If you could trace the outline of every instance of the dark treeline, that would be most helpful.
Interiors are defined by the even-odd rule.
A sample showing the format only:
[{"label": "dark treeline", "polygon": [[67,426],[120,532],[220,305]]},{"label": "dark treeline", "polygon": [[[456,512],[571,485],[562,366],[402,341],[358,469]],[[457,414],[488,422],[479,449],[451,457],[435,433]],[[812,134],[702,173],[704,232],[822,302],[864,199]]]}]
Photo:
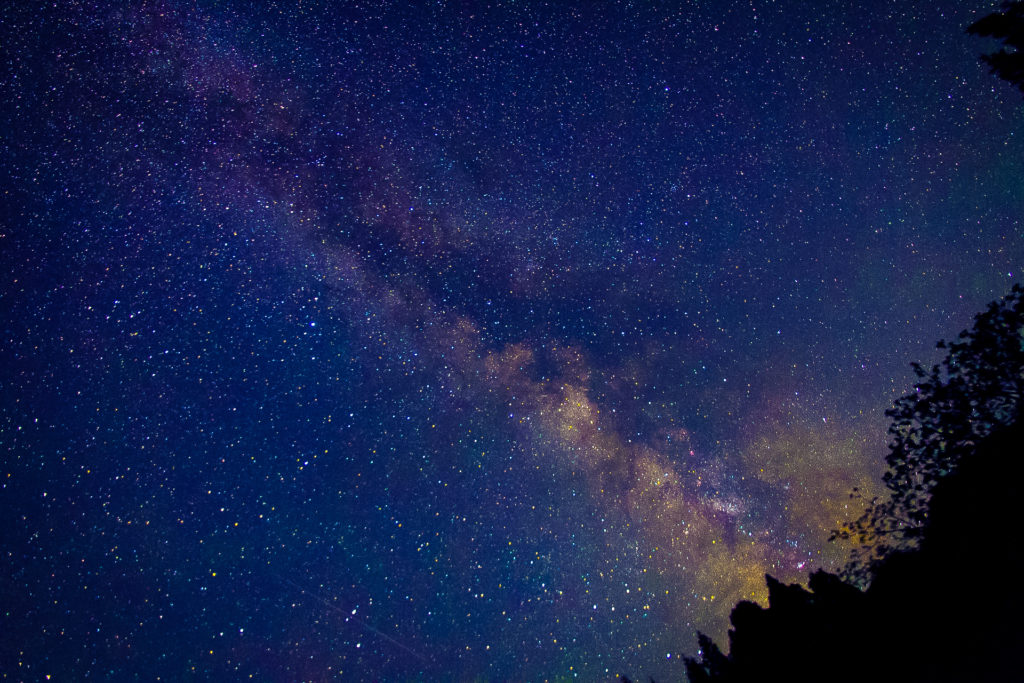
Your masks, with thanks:
[{"label": "dark treeline", "polygon": [[[1024,474],[1024,417],[1020,409],[1024,388],[1024,288],[1016,285],[1010,294],[976,317],[974,327],[940,348],[949,350],[944,362],[929,369],[914,365],[919,383],[886,414],[893,419],[886,476],[887,497],[870,501],[863,516],[833,534],[856,544],[850,563],[840,576],[817,570],[806,586],[785,585],[768,576],[768,607],[741,601],[732,612],[728,654],[701,633],[699,656],[685,660],[692,683],[777,680],[800,681],[1024,681],[1024,597],[1015,582],[1024,576],[1024,556],[1018,536]],[[982,57],[994,74],[1024,90],[1024,2],[1011,2],[967,28],[970,34],[998,39],[1004,47]]]},{"label": "dark treeline", "polygon": [[1022,671],[1019,654],[1024,643],[1024,600],[1015,583],[1024,572],[1024,555],[1013,532],[1020,514],[1020,484],[1024,469],[1024,423],[1018,421],[987,436],[953,473],[934,486],[927,521],[917,549],[894,551],[874,565],[870,584],[865,591],[824,570],[810,575],[809,589],[768,579],[770,605],[766,608],[742,601],[733,611],[728,656],[706,637],[701,637],[702,658],[686,661],[691,682],[775,680],[810,681],[1021,681]]}]

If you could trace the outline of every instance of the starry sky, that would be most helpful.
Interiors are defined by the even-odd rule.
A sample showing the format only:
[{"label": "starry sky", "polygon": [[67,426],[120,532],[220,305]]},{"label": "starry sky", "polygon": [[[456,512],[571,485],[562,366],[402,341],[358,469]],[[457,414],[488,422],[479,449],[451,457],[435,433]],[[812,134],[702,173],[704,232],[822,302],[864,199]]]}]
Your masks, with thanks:
[{"label": "starry sky", "polygon": [[186,2],[95,3],[71,1],[0,6],[0,525],[0,671],[12,679],[409,680],[612,680],[616,674],[679,681],[697,629],[721,639],[736,600],[764,598],[763,574],[794,582],[816,567],[840,568],[849,549],[826,541],[829,531],[860,512],[848,491],[881,492],[887,406],[911,387],[910,361],[935,361],[934,342],[969,326],[972,315],[1009,290],[1024,265],[1024,140],[1019,92],[987,74],[977,55],[994,47],[963,32],[996,4],[958,0],[821,3],[796,1]]}]

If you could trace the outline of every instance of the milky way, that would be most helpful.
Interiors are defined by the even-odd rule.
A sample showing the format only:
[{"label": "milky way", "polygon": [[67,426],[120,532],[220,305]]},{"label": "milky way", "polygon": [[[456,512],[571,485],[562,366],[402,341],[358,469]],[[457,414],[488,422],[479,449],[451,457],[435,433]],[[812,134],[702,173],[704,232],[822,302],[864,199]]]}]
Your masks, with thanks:
[{"label": "milky way", "polygon": [[802,2],[692,3],[168,3],[10,5],[1,9],[3,171],[0,443],[3,447],[0,669],[16,679],[202,678],[279,680],[369,679],[610,680],[617,674],[678,680],[698,629],[721,638],[736,600],[764,598],[764,573],[795,582],[816,567],[839,568],[849,548],[826,542],[830,531],[860,512],[849,491],[881,492],[887,406],[911,386],[910,361],[935,359],[934,341],[955,335],[985,303],[1007,292],[1024,265],[1021,110],[1017,92],[986,74],[976,55],[990,47],[962,33],[989,5],[891,2],[828,8]]}]

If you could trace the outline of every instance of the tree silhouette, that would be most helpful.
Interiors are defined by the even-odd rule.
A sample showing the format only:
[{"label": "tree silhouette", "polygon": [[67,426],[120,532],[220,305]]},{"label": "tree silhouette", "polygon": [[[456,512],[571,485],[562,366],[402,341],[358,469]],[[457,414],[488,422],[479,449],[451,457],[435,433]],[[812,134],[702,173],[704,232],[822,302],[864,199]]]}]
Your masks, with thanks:
[{"label": "tree silhouette", "polygon": [[955,342],[940,342],[937,348],[948,349],[947,357],[929,370],[913,364],[918,380],[912,392],[900,398],[886,414],[894,420],[888,430],[892,438],[886,461],[889,467],[883,478],[890,496],[872,500],[861,517],[832,535],[858,543],[844,576],[854,582],[866,584],[874,564],[892,552],[916,547],[928,517],[928,501],[936,484],[956,467],[962,456],[997,428],[1017,421],[1024,382],[1024,288],[1016,284],[1009,294],[976,317],[973,329],[961,333]]},{"label": "tree silhouette", "polygon": [[919,382],[889,410],[891,443],[884,480],[890,496],[874,500],[860,519],[835,534],[862,543],[843,578],[821,571],[812,574],[807,588],[782,584],[768,575],[768,608],[741,601],[732,612],[728,656],[705,635],[699,633],[700,657],[685,660],[690,681],[749,681],[780,677],[793,681],[899,680],[903,681],[1020,680],[1016,654],[1024,642],[1024,597],[1009,583],[1024,572],[1024,554],[1017,549],[1011,529],[1019,517],[1019,482],[1024,480],[1024,421],[1021,405],[1024,382],[1024,288],[1018,285],[1005,297],[993,303],[954,341],[938,343],[948,356],[929,370],[914,365]]},{"label": "tree silhouette", "polygon": [[996,52],[981,57],[991,68],[992,73],[1016,86],[1024,93],[1024,2],[1005,2],[1001,12],[995,12],[970,25],[967,30],[969,34],[1000,39],[1005,46],[1011,47],[1013,51],[1008,51],[1005,47]]},{"label": "tree silhouette", "polygon": [[873,582],[865,591],[821,570],[811,575],[808,590],[798,585],[784,585],[768,576],[769,607],[741,601],[733,611],[728,656],[704,635],[700,636],[701,657],[685,659],[691,682],[739,682],[778,679],[793,681],[1021,681],[1018,653],[1024,641],[1024,599],[1014,585],[1024,568],[1024,559],[1010,531],[1019,515],[1018,486],[1024,471],[1024,423],[1018,423],[981,438],[957,471],[936,483],[918,549],[892,553],[876,565]]},{"label": "tree silhouette", "polygon": [[[1024,480],[1024,419],[1021,408],[1024,385],[1024,288],[1016,284],[1008,295],[977,316],[972,329],[961,333],[956,341],[937,344],[949,354],[929,370],[913,365],[918,383],[885,414],[893,420],[885,481],[889,497],[872,499],[861,517],[832,535],[859,543],[842,578],[819,570],[811,575],[807,589],[766,577],[769,593],[768,608],[742,601],[732,611],[728,656],[705,634],[698,634],[699,658],[684,658],[688,677],[693,683],[757,681],[776,678],[792,681],[1022,681],[1018,652],[1024,644],[1024,598],[1014,583],[1024,572],[1024,554],[1016,546],[1014,531],[1019,514],[1019,482]],[[982,57],[996,75],[1024,90],[1024,2],[1007,2],[997,11],[970,25],[967,33],[999,39],[1005,47]]]}]

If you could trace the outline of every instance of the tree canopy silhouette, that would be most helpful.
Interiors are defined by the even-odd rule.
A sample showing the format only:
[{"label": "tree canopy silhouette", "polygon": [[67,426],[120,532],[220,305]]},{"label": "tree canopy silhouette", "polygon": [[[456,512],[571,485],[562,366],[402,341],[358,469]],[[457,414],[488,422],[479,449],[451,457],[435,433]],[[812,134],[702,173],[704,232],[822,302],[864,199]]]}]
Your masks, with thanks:
[{"label": "tree canopy silhouette", "polygon": [[[1024,2],[1005,2],[1002,7],[1002,11],[992,13],[969,26],[967,30],[969,34],[999,39],[1005,47],[996,52],[982,56],[981,59],[989,65],[993,74],[1015,85],[1024,93]],[[1011,48],[1011,52],[1005,48]]]},{"label": "tree canopy silhouette", "polygon": [[948,356],[930,369],[914,364],[918,383],[886,413],[893,420],[885,481],[890,496],[873,500],[862,517],[835,535],[860,542],[844,578],[821,571],[812,574],[807,588],[782,584],[768,575],[768,608],[741,601],[732,612],[728,655],[707,637],[699,633],[700,658],[685,659],[691,682],[763,680],[766,671],[792,681],[898,680],[903,681],[1020,680],[1016,654],[1024,640],[1024,598],[1008,583],[1024,572],[1024,554],[1016,548],[1010,528],[1019,516],[1019,483],[1024,477],[1024,417],[1021,406],[1024,383],[1024,288],[1017,284],[1006,297],[989,305],[955,341],[938,343]]},{"label": "tree canopy silhouette", "polygon": [[[1024,598],[1011,582],[1024,572],[1024,559],[1011,532],[1019,515],[1019,483],[1024,477],[1024,417],[1021,406],[1024,383],[1024,288],[1016,284],[1009,294],[975,317],[974,326],[952,342],[940,342],[938,348],[948,350],[944,361],[927,369],[915,363],[916,384],[889,409],[891,441],[884,480],[889,496],[871,500],[861,517],[832,535],[859,543],[842,578],[819,570],[811,575],[807,589],[766,577],[769,591],[768,608],[741,601],[732,612],[728,655],[704,634],[698,634],[699,658],[684,659],[691,682],[751,681],[778,678],[794,681],[910,681],[1021,681],[1018,653],[1024,641]],[[996,75],[1024,90],[1024,1],[1003,3],[1002,9],[970,25],[967,33],[999,39],[1005,47],[982,57]]]},{"label": "tree canopy silhouette", "polygon": [[785,585],[768,576],[769,604],[767,608],[741,601],[732,612],[728,656],[703,634],[699,636],[701,658],[686,658],[687,673],[692,683],[761,681],[767,678],[794,681],[1006,681],[1020,681],[1019,652],[1024,639],[1024,598],[1013,584],[1024,569],[1024,558],[1009,531],[1019,515],[1018,488],[1024,469],[1024,421],[997,429],[965,455],[961,467],[935,485],[918,549],[894,552],[876,564],[873,581],[865,591],[821,570],[811,575],[808,587]]},{"label": "tree canopy silhouette", "polygon": [[945,360],[929,369],[913,364],[918,380],[912,392],[897,400],[886,416],[892,417],[890,451],[886,458],[888,469],[883,478],[890,496],[872,500],[860,518],[834,533],[832,537],[852,540],[857,543],[846,577],[860,583],[867,582],[872,565],[891,552],[915,547],[924,529],[928,514],[928,501],[937,482],[952,471],[965,453],[997,428],[1017,421],[1024,382],[1024,288],[1016,284],[1010,293],[976,317],[973,329],[961,333],[955,342],[939,342],[938,348],[949,350]]}]

